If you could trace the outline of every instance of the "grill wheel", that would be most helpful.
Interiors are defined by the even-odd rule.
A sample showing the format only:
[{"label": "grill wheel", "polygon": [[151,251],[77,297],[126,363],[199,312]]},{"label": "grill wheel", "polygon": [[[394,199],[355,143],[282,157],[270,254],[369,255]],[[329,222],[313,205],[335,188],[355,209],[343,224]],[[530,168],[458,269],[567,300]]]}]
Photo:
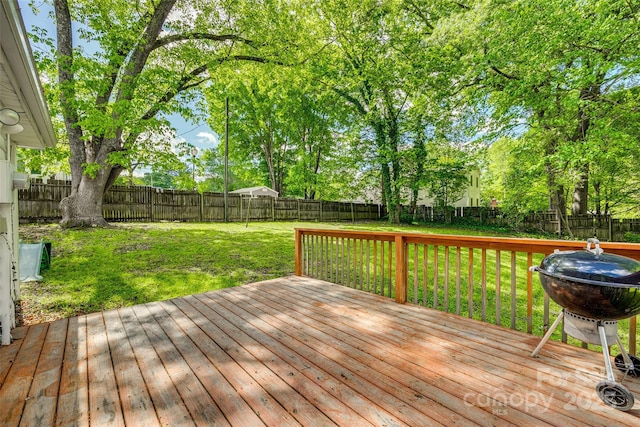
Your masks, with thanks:
[{"label": "grill wheel", "polygon": [[634,397],[628,389],[619,383],[612,381],[602,381],[596,385],[596,391],[598,395],[605,404],[619,410],[624,411],[631,409],[634,405]]},{"label": "grill wheel", "polygon": [[618,369],[631,377],[637,378],[640,377],[640,358],[633,355],[628,355],[633,364],[633,368],[626,366],[623,357],[621,353],[615,357],[614,361],[615,365]]}]

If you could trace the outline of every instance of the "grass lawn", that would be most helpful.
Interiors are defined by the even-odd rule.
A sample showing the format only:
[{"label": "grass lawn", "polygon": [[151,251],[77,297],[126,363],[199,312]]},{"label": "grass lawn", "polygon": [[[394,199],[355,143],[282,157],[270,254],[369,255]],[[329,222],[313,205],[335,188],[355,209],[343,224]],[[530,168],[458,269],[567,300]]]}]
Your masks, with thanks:
[{"label": "grass lawn", "polygon": [[20,227],[20,236],[23,242],[36,242],[41,239],[52,243],[51,268],[42,272],[43,281],[22,284],[22,300],[19,314],[23,325],[141,303],[166,299],[290,275],[294,270],[294,228],[299,227],[421,232],[447,234],[498,235],[494,232],[438,227],[410,226],[391,226],[384,222],[354,223],[267,223],[245,223],[157,223],[145,224],[133,223],[119,224],[109,229],[63,230],[57,225],[26,225]]}]

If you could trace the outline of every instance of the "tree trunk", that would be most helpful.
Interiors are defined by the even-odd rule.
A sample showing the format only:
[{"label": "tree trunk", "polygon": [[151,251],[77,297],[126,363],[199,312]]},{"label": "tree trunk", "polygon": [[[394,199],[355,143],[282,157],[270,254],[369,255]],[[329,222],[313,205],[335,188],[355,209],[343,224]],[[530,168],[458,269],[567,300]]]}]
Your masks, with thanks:
[{"label": "tree trunk", "polygon": [[558,170],[552,163],[551,158],[555,153],[557,149],[557,141],[553,138],[547,142],[545,149],[545,168],[547,176],[547,187],[549,195],[549,210],[556,211],[562,215],[566,215],[566,201],[564,193],[564,186],[559,184],[558,183],[556,178],[558,175]]},{"label": "tree trunk", "polygon": [[579,180],[575,184],[573,195],[572,211],[572,215],[586,215],[588,212],[588,185],[589,165],[585,164],[582,169]]},{"label": "tree trunk", "polygon": [[593,185],[595,193],[595,198],[596,214],[599,218],[602,214],[601,205],[601,186],[600,182],[595,181]]},{"label": "tree trunk", "polygon": [[84,227],[104,227],[108,226],[108,222],[104,219],[102,209],[102,203],[104,192],[104,184],[97,179],[93,179],[86,175],[83,175],[79,186],[76,191],[72,191],[71,195],[65,198],[61,201],[60,206],[62,213],[62,220],[60,225],[67,228]]},{"label": "tree trunk", "polygon": [[381,169],[383,197],[384,204],[386,204],[389,217],[389,222],[393,223],[396,216],[396,206],[393,200],[391,186],[391,177],[389,165],[381,159]]},{"label": "tree trunk", "polygon": [[410,184],[410,188],[412,189],[412,195],[411,208],[414,222],[416,220],[417,214],[417,200],[420,187],[423,181],[424,171],[424,165],[426,161],[426,149],[421,126],[416,131],[416,141],[414,144],[414,148],[416,152],[416,158],[415,173]]},{"label": "tree trunk", "polygon": [[[400,214],[401,204],[400,204],[398,180],[396,176],[398,173],[396,162],[389,162],[388,157],[381,154],[379,154],[379,159],[381,170],[383,196],[383,200],[386,204],[389,217],[389,222],[396,224],[400,222]],[[386,151],[384,147],[379,148],[379,153],[382,151]],[[384,135],[377,137],[387,139]]]},{"label": "tree trunk", "polygon": [[417,206],[418,190],[419,189],[415,188],[412,191],[412,195],[410,204],[410,208],[412,216],[412,220],[415,221],[417,216]]},{"label": "tree trunk", "polygon": [[[586,215],[588,212],[588,186],[589,164],[587,163],[582,166],[579,179],[575,185],[573,194],[572,215]],[[571,140],[575,143],[584,143],[587,137],[587,133],[591,124],[590,116],[587,109],[582,106],[578,108],[578,123]],[[581,101],[587,101],[594,102],[600,96],[601,90],[600,85],[605,76],[601,74],[596,77],[598,82],[582,90],[580,94]]]},{"label": "tree trunk", "polygon": [[394,224],[400,224],[400,216],[402,207],[401,202],[401,196],[400,185],[401,177],[400,164],[398,152],[399,135],[398,134],[397,121],[394,119],[387,119],[388,133],[388,140],[392,166],[392,190],[393,192],[392,196],[395,203],[395,214],[393,220]]}]

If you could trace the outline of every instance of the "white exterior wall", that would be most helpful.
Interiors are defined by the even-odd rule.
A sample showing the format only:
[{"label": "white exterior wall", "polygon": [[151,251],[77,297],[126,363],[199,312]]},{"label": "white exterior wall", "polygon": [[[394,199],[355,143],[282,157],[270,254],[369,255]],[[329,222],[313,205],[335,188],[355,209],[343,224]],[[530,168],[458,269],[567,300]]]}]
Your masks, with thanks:
[{"label": "white exterior wall", "polygon": [[245,196],[257,197],[260,196],[266,196],[276,198],[278,198],[278,192],[272,189],[265,186],[261,186],[255,187],[246,188],[235,190],[230,192],[230,194],[239,194]]},{"label": "white exterior wall", "polygon": [[0,329],[0,344],[5,345],[10,344],[10,331],[15,325],[15,302],[20,298],[19,277],[19,240],[18,227],[19,223],[17,190],[14,189],[14,174],[16,170],[16,147],[41,149],[55,145],[55,135],[36,69],[27,34],[20,13],[20,6],[16,0],[0,0],[0,89],[0,108],[9,108],[20,114],[18,125],[0,124],[0,187]]},{"label": "white exterior wall", "polygon": [[[460,198],[451,205],[454,207],[477,207],[481,205],[481,182],[479,169],[474,169],[467,174],[468,185]],[[364,197],[356,198],[353,202],[381,204],[381,192],[379,188],[368,188]],[[431,207],[435,205],[434,200],[428,196],[427,190],[419,190],[418,195],[417,206],[427,206]],[[410,204],[411,195],[409,190],[403,189],[401,195],[405,204]]]},{"label": "white exterior wall", "polygon": [[[464,191],[460,199],[459,199],[452,204],[453,207],[477,207],[481,205],[480,196],[481,183],[480,180],[480,172],[478,169],[474,169],[467,175],[468,185]],[[434,206],[435,203],[434,199],[430,198],[426,190],[420,190],[418,193],[418,197],[417,206]],[[409,200],[408,194],[406,197]]]},{"label": "white exterior wall", "polygon": [[0,160],[3,164],[0,168],[3,172],[0,186],[2,186],[0,204],[0,324],[2,331],[0,338],[1,344],[5,345],[10,343],[10,328],[15,326],[15,314],[14,305],[19,296],[19,288],[17,280],[19,273],[17,259],[18,248],[17,195],[13,192],[10,171],[15,169],[16,160],[15,153],[15,147],[10,142],[10,136],[0,133]]}]

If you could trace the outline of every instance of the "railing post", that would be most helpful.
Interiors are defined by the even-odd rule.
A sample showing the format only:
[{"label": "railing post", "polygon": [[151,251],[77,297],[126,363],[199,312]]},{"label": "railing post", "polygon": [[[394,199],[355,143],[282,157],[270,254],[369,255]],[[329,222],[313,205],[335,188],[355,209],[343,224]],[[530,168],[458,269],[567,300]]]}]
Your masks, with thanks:
[{"label": "railing post", "polygon": [[395,300],[397,303],[404,304],[407,300],[407,266],[406,251],[404,238],[401,234],[395,235],[395,262],[396,266],[395,279]]},{"label": "railing post", "polygon": [[295,229],[295,276],[302,276],[304,272],[303,271],[303,247],[302,243],[303,233],[299,229]]}]

